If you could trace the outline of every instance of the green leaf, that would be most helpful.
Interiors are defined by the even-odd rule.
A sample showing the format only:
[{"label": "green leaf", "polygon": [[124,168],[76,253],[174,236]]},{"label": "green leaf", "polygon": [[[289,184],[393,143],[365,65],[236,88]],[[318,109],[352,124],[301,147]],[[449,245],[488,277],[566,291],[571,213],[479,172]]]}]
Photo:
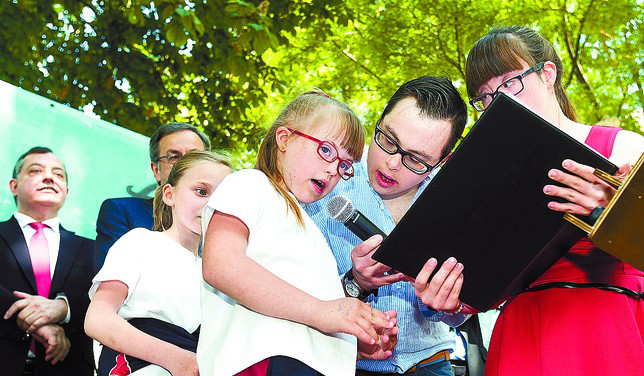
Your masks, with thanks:
[{"label": "green leaf", "polygon": [[179,7],[175,9],[175,13],[176,13],[181,17],[185,17],[189,15],[190,13],[191,12],[187,10]]},{"label": "green leaf", "polygon": [[172,16],[176,9],[174,5],[172,4],[164,4],[161,13],[161,18],[162,20],[166,20]]},{"label": "green leaf", "polygon": [[192,13],[193,18],[193,22],[198,35],[203,35],[205,31],[205,27],[204,25],[196,15],[197,14]]},{"label": "green leaf", "polygon": [[186,44],[188,37],[188,35],[181,29],[180,28],[175,37],[175,45],[178,46],[182,46]]},{"label": "green leaf", "polygon": [[169,42],[174,43],[176,44],[177,38],[177,34],[181,31],[179,27],[175,23],[171,23],[168,27],[166,31],[166,38]]}]

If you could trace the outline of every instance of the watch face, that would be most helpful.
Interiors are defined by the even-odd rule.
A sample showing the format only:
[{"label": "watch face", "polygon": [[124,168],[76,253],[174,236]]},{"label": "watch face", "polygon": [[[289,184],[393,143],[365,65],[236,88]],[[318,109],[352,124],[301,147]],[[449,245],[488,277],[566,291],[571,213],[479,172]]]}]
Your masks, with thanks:
[{"label": "watch face", "polygon": [[349,296],[356,298],[360,295],[360,291],[357,285],[353,281],[349,280],[345,280],[345,289]]}]

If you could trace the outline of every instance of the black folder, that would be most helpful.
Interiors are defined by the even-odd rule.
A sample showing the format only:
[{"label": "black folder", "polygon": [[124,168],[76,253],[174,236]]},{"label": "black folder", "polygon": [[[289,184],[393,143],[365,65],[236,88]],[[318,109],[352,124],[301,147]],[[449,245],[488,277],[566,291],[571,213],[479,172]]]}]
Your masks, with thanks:
[{"label": "black folder", "polygon": [[463,302],[483,312],[504,300],[522,291],[552,265],[584,235],[582,231],[565,221],[562,213],[549,210],[546,204],[554,199],[541,191],[546,184],[556,184],[546,174],[552,168],[562,169],[561,162],[567,158],[614,174],[618,168],[602,156],[563,132],[509,96],[500,93],[478,120],[448,160],[376,252],[372,258],[415,278],[430,257],[435,257],[440,265],[452,255],[464,265],[464,282],[460,296]]}]

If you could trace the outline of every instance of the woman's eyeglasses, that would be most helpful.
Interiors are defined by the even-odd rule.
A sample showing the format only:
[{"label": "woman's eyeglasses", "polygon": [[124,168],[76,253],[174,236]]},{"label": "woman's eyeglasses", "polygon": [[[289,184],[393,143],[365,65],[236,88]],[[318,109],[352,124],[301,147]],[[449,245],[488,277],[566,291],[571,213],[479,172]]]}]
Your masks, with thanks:
[{"label": "woman's eyeglasses", "polygon": [[501,83],[493,93],[485,93],[478,96],[469,101],[469,102],[476,110],[481,112],[485,110],[496,96],[501,92],[508,93],[514,95],[519,94],[524,88],[522,80],[525,77],[530,74],[538,71],[542,69],[545,63],[546,62],[540,62],[517,76],[511,78]]}]

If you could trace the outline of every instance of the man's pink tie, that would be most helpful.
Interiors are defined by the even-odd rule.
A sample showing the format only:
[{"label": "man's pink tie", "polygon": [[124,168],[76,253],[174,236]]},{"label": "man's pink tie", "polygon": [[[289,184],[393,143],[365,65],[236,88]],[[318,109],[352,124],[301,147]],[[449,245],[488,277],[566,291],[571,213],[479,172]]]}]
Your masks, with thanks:
[{"label": "man's pink tie", "polygon": [[30,255],[37,288],[38,295],[48,298],[51,284],[50,263],[49,249],[47,240],[42,229],[49,227],[41,222],[34,222],[29,225],[37,231],[32,237],[30,243]]}]

